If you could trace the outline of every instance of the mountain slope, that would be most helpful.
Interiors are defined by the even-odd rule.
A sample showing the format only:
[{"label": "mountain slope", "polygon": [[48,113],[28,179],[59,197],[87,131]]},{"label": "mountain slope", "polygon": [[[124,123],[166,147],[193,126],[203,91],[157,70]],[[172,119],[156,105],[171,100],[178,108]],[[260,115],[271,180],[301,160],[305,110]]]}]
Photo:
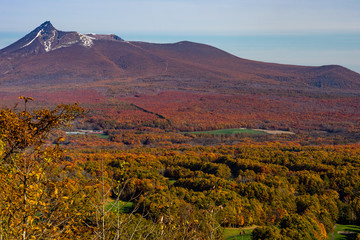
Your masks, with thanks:
[{"label": "mountain slope", "polygon": [[207,45],[189,42],[182,42],[171,44],[156,44],[141,42],[128,42],[115,35],[100,35],[58,31],[50,22],[46,22],[13,44],[0,51],[0,85],[5,86],[19,86],[37,87],[46,85],[57,86],[65,84],[70,87],[74,85],[84,84],[88,87],[101,85],[100,82],[104,81],[116,83],[123,82],[123,88],[155,90],[153,89],[173,90],[218,91],[223,92],[246,88],[262,88],[338,90],[345,91],[360,91],[360,74],[339,66],[306,67],[259,62],[239,58],[216,48]]}]

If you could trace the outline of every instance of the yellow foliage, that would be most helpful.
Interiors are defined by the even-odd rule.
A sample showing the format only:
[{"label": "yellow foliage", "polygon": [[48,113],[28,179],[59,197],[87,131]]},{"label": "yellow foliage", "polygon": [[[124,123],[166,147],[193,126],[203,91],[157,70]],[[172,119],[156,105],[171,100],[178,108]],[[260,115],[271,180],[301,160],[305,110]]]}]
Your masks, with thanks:
[{"label": "yellow foliage", "polygon": [[[68,221],[73,217],[82,218],[82,214],[78,214],[78,207],[72,198],[79,198],[76,194],[78,190],[76,182],[72,182],[70,187],[66,185],[68,181],[54,180],[52,171],[56,169],[56,163],[63,152],[58,146],[46,145],[46,137],[51,130],[57,127],[68,125],[76,116],[82,115],[85,111],[76,104],[72,105],[59,105],[54,110],[44,109],[36,110],[32,112],[27,111],[26,102],[34,100],[30,97],[20,97],[25,103],[25,110],[20,112],[10,109],[0,109],[0,181],[4,183],[0,185],[0,214],[1,218],[0,233],[8,239],[17,239],[21,236],[27,239],[47,239],[52,239],[55,235],[60,236],[58,232],[60,226],[72,229],[71,225],[77,225],[80,221]],[[63,239],[76,239],[71,230],[68,235],[60,232]]]}]

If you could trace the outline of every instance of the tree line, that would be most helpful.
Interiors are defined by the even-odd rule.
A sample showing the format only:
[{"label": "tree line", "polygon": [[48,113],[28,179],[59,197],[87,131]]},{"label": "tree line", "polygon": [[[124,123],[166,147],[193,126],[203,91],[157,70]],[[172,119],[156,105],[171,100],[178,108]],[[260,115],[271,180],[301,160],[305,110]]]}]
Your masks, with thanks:
[{"label": "tree line", "polygon": [[68,124],[75,118],[83,115],[85,110],[76,105],[60,105],[53,109],[28,110],[27,105],[32,99],[23,97],[25,105],[24,110],[12,109],[0,109],[0,176],[1,180],[0,213],[0,236],[4,239],[210,239],[221,239],[224,227],[261,226],[253,231],[252,239],[326,239],[336,223],[360,224],[360,148],[360,144],[302,146],[296,143],[256,142],[249,141],[232,145],[203,146],[169,145],[161,147],[135,148],[123,150],[94,148],[89,144],[66,151],[60,146],[64,140],[61,136],[51,141],[46,141],[54,129]]}]

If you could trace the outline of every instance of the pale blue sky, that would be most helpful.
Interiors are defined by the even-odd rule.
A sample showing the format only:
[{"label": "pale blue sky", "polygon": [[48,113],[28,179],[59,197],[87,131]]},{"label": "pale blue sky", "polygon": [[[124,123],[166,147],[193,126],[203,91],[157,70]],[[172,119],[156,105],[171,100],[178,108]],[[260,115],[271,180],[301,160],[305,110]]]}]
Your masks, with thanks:
[{"label": "pale blue sky", "polygon": [[138,40],[154,42],[174,42],[184,40],[196,41],[213,45],[243,58],[273,62],[308,65],[340,64],[360,73],[360,0],[215,0],[75,0],[64,0],[60,1],[50,0],[0,0],[0,48],[4,47],[31,31],[45,21],[50,20],[57,29],[67,31],[78,31],[84,33],[114,33],[128,40]]}]

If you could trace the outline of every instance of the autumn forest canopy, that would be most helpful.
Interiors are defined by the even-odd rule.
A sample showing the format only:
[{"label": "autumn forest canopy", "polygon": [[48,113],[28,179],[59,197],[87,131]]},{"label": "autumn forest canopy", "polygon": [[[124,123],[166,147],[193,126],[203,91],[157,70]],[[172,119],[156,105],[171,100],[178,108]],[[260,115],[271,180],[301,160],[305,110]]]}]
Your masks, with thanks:
[{"label": "autumn forest canopy", "polygon": [[[46,21],[20,40],[0,51],[0,239],[191,239],[275,239],[336,239],[340,231],[350,239],[360,239],[360,74],[343,67],[334,65],[314,67],[267,63],[239,58],[214,47],[186,41],[167,44],[157,44],[124,40],[116,35],[85,34],[59,31]],[[338,225],[351,227],[337,231]]]},{"label": "autumn forest canopy", "polygon": [[[151,108],[151,102],[142,103],[142,96],[131,105],[116,103],[100,104],[98,109],[85,109],[77,104],[51,107],[41,107],[31,98],[23,97],[17,106],[0,110],[0,157],[1,161],[0,232],[2,239],[47,239],[223,239],[224,229],[257,226],[252,233],[252,239],[326,239],[332,232],[336,223],[360,225],[360,145],[347,136],[352,130],[356,135],[358,127],[343,124],[336,133],[320,132],[321,136],[295,130],[296,134],[271,135],[263,132],[227,134],[195,133],[190,131],[216,128],[217,124],[196,122],[196,114],[192,127],[185,124],[186,118],[169,118],[162,115],[172,116],[165,107],[161,115],[155,107]],[[144,115],[143,119],[123,113],[140,111]],[[114,113],[110,111],[110,104],[116,105],[120,112]],[[73,133],[80,129],[93,129],[85,134]],[[108,115],[95,115],[100,110]],[[200,99],[187,99],[192,102]],[[302,124],[311,124],[311,120]]]}]

